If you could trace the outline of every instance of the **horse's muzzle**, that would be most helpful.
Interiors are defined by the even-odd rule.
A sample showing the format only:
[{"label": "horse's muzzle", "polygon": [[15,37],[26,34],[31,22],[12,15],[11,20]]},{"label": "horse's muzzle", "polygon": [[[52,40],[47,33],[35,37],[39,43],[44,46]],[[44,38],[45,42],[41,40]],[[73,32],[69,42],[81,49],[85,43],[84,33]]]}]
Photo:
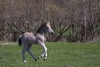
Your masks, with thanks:
[{"label": "horse's muzzle", "polygon": [[50,33],[53,34],[54,34],[54,30],[53,32]]}]

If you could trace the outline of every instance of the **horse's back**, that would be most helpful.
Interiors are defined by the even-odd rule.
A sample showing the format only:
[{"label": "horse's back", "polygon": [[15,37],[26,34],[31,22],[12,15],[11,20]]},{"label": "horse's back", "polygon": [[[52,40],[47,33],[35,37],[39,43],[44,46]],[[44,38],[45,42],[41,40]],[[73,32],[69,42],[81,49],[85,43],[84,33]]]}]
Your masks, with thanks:
[{"label": "horse's back", "polygon": [[24,33],[22,37],[22,41],[23,43],[27,43],[31,44],[36,43],[36,38],[33,33],[27,32],[25,33]]}]

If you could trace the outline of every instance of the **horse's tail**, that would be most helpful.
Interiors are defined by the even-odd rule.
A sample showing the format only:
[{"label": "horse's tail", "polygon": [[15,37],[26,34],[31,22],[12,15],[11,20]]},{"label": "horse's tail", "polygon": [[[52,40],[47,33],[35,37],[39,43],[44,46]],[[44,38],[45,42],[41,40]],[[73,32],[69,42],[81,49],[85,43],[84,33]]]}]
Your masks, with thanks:
[{"label": "horse's tail", "polygon": [[22,45],[22,41],[21,38],[22,40],[22,35],[20,35],[18,39],[18,45],[21,46]]}]

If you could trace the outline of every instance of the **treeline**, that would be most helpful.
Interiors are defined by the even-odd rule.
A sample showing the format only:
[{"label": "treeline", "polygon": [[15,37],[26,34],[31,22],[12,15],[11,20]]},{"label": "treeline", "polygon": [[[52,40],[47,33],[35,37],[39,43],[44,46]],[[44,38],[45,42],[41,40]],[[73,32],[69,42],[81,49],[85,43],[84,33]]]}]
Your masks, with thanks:
[{"label": "treeline", "polygon": [[62,41],[79,42],[83,42],[88,40],[92,40],[95,36],[99,36],[100,34],[100,0],[0,0],[0,40],[11,41],[17,41],[17,37],[21,34],[21,31],[24,31],[35,32],[40,25],[45,22],[50,21],[51,23],[51,25],[55,32],[55,34],[51,36],[50,37],[48,33],[47,40],[50,41]]}]

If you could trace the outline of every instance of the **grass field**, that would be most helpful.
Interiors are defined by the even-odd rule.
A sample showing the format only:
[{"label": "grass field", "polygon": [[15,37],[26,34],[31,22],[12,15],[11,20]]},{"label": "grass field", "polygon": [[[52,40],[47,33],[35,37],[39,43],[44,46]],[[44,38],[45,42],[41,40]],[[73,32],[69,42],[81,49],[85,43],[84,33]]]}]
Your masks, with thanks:
[{"label": "grass field", "polygon": [[[18,43],[8,43],[0,42],[0,67],[100,67],[100,42],[88,43],[75,43],[59,42],[50,42],[48,43],[47,41],[46,45],[48,49],[48,57],[46,61],[44,61],[43,59],[37,60],[39,61],[34,61],[28,53],[26,53],[26,57],[27,63],[23,63],[22,61],[22,57],[21,52],[22,47],[20,47],[16,44]],[[41,47],[37,45],[33,45],[31,50],[35,55],[37,57],[41,54],[43,50],[42,49]]]}]

